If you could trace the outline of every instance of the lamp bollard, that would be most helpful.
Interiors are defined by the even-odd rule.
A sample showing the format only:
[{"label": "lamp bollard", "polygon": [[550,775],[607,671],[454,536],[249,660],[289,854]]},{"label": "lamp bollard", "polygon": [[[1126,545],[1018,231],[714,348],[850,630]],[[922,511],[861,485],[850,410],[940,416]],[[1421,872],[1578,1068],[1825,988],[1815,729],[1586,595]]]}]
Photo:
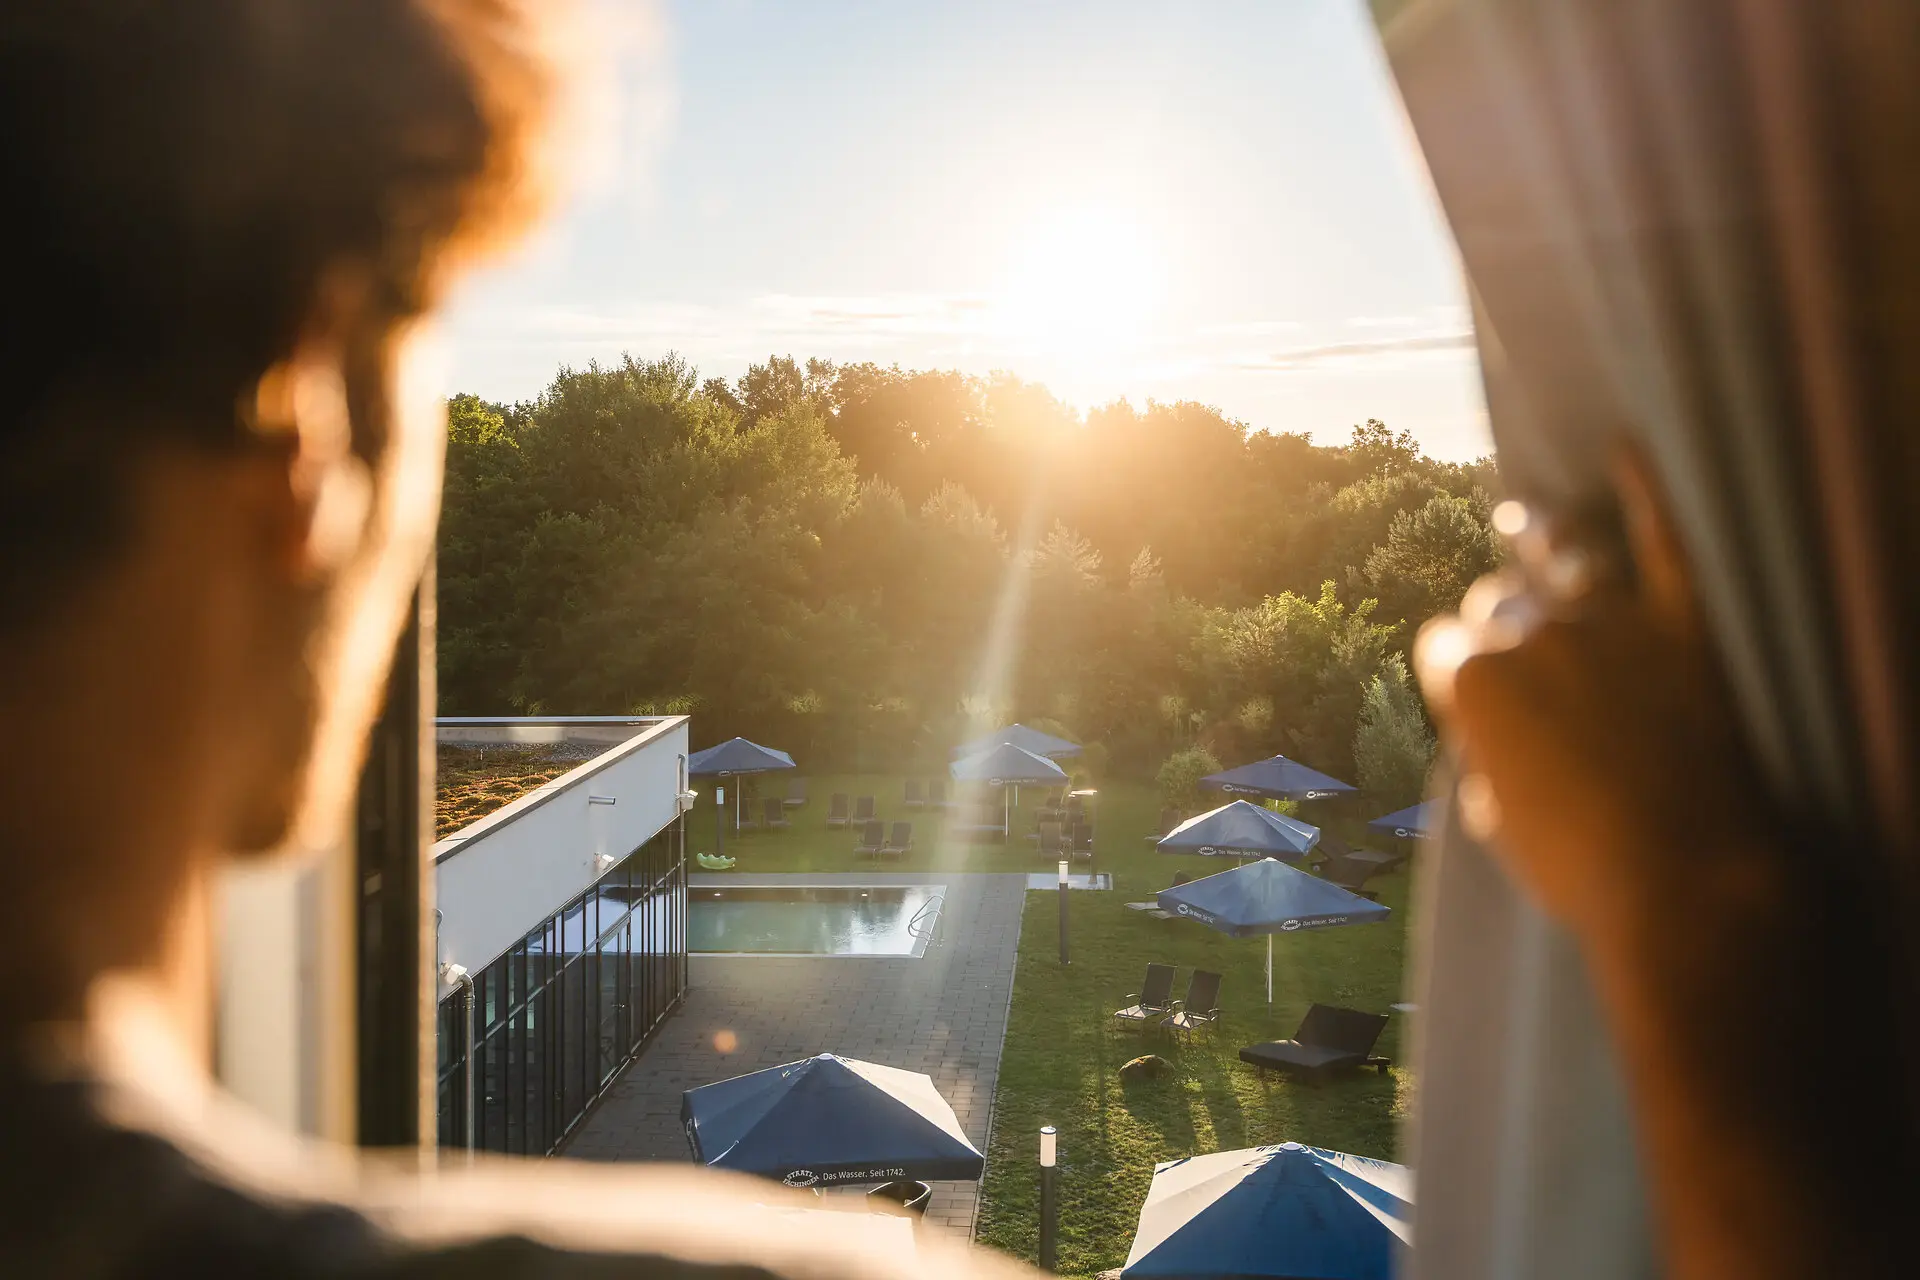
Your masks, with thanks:
[{"label": "lamp bollard", "polygon": [[716,857],[724,856],[724,817],[726,790],[724,786],[716,786]]},{"label": "lamp bollard", "polygon": [[1054,1125],[1046,1125],[1040,1129],[1040,1167],[1041,1171],[1040,1228],[1038,1264],[1042,1271],[1053,1272],[1056,1266],[1058,1205],[1056,1181],[1057,1131]]},{"label": "lamp bollard", "polygon": [[1069,919],[1068,910],[1069,872],[1070,864],[1068,860],[1061,860],[1058,864],[1059,934],[1059,963],[1063,966],[1070,965],[1069,944]]}]

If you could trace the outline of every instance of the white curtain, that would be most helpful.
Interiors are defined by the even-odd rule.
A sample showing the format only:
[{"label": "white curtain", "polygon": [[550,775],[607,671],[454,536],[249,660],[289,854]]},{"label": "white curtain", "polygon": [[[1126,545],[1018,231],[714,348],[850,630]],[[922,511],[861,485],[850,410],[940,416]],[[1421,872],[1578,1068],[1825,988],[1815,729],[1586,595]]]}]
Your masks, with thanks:
[{"label": "white curtain", "polygon": [[[1397,82],[1458,245],[1472,290],[1503,481],[1513,495],[1563,514],[1607,520],[1607,455],[1621,437],[1640,441],[1662,475],[1754,750],[1783,804],[1844,840],[1902,829],[1911,704],[1894,638],[1912,633],[1912,523],[1875,474],[1912,477],[1913,382],[1896,351],[1871,352],[1854,323],[1920,331],[1920,320],[1873,306],[1920,284],[1920,255],[1894,250],[1898,215],[1912,240],[1920,201],[1873,183],[1915,156],[1920,5],[1879,0],[1379,0],[1374,6]],[[1576,952],[1457,830],[1449,831],[1424,870],[1419,974],[1419,1106],[1409,1157],[1418,1167],[1418,1225],[1411,1274],[1422,1280],[1635,1276],[1655,1273],[1647,1211],[1617,1071]]]}]

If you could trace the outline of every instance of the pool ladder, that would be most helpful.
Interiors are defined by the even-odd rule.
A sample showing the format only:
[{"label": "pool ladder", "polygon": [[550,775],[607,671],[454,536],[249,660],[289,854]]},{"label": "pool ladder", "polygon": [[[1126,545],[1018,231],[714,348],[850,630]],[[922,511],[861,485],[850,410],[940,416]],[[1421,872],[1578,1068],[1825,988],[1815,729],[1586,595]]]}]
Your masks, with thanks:
[{"label": "pool ladder", "polygon": [[916,939],[930,936],[937,924],[938,911],[944,900],[944,895],[936,894],[923,903],[910,920],[907,927],[908,935]]}]

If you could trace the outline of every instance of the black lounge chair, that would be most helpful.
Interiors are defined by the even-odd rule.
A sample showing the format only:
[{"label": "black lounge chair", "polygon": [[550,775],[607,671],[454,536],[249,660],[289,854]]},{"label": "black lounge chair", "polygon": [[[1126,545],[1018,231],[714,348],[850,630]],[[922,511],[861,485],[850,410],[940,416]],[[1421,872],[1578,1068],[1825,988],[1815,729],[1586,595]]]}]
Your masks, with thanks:
[{"label": "black lounge chair", "polygon": [[1196,969],[1191,975],[1186,997],[1176,1003],[1174,1012],[1161,1023],[1163,1028],[1184,1040],[1189,1039],[1196,1030],[1213,1028],[1218,1022],[1220,1015],[1218,1000],[1222,979],[1220,974]]},{"label": "black lounge chair", "polygon": [[1323,860],[1318,869],[1319,874],[1329,882],[1356,895],[1372,900],[1377,898],[1377,892],[1366,887],[1369,880],[1384,868],[1379,863],[1359,860],[1343,855],[1332,855]]},{"label": "black lounge chair", "polygon": [[744,832],[758,830],[760,824],[751,799],[743,796],[744,802],[737,811],[737,823],[736,830]]},{"label": "black lounge chair", "polygon": [[1067,856],[1063,827],[1058,821],[1048,821],[1040,822],[1035,838],[1037,842],[1039,856],[1046,860],[1056,861]]},{"label": "black lounge chair", "polygon": [[854,822],[863,822],[873,819],[876,815],[875,797],[871,796],[860,796],[855,799],[853,817]]},{"label": "black lounge chair", "polygon": [[1174,966],[1149,962],[1139,992],[1128,997],[1134,1003],[1113,1013],[1113,1018],[1142,1026],[1166,1018],[1174,1011],[1172,992],[1176,974]]},{"label": "black lounge chair", "polygon": [[1072,824],[1071,847],[1071,856],[1092,858],[1094,834],[1091,824],[1081,821],[1076,821]]},{"label": "black lounge chair", "polygon": [[944,809],[949,807],[945,780],[936,778],[929,781],[927,785],[927,807],[937,809]]},{"label": "black lounge chair", "polygon": [[1372,1050],[1389,1017],[1341,1007],[1313,1004],[1291,1040],[1277,1041],[1247,1046],[1239,1051],[1239,1059],[1259,1069],[1296,1073],[1317,1082],[1342,1069],[1372,1066],[1384,1072],[1392,1060],[1372,1054]]},{"label": "black lounge chair", "polygon": [[905,781],[904,796],[904,805],[908,808],[924,808],[926,803],[921,781],[917,779],[909,779]]},{"label": "black lounge chair", "polygon": [[1163,809],[1160,813],[1160,820],[1157,834],[1150,834],[1144,838],[1148,844],[1157,844],[1159,840],[1172,831],[1184,819],[1181,811],[1177,809]]},{"label": "black lounge chair", "polygon": [[912,850],[912,823],[904,821],[894,821],[891,826],[891,831],[888,838],[879,851],[879,857],[900,858]]},{"label": "black lounge chair", "polygon": [[769,797],[763,801],[763,825],[768,829],[785,829],[791,826],[785,814],[785,802],[783,798]]},{"label": "black lounge chair", "polygon": [[1393,870],[1403,859],[1402,855],[1382,853],[1362,848],[1351,848],[1330,833],[1324,833],[1319,849],[1320,863],[1316,869],[1322,877],[1348,891],[1370,899],[1376,898],[1378,894],[1365,887],[1372,877]]},{"label": "black lounge chair", "polygon": [[884,846],[884,825],[879,819],[869,819],[862,825],[861,834],[854,848],[856,856],[878,857]]},{"label": "black lounge chair", "polygon": [[845,827],[849,825],[849,797],[844,793],[833,793],[830,798],[829,807],[826,824],[829,828],[838,827]]},{"label": "black lounge chair", "polygon": [[784,806],[788,808],[795,808],[804,807],[808,802],[806,778],[796,777],[789,780]]}]

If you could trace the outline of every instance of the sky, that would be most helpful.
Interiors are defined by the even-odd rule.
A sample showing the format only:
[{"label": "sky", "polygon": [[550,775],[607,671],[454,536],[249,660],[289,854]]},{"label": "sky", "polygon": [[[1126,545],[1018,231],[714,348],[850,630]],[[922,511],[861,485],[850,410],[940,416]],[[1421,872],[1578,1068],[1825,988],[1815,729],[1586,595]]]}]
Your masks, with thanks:
[{"label": "sky", "polygon": [[1304,432],[1332,444],[1370,416],[1412,431],[1431,455],[1465,460],[1491,451],[1459,267],[1361,0],[1208,0],[1189,4],[1008,0],[598,0],[577,32],[565,194],[544,230],[457,295],[449,324],[455,388],[505,402],[534,398],[560,367],[677,351],[707,375],[734,377],[770,354],[1019,374],[1083,409],[1117,399],[1202,400],[1259,430]]}]

